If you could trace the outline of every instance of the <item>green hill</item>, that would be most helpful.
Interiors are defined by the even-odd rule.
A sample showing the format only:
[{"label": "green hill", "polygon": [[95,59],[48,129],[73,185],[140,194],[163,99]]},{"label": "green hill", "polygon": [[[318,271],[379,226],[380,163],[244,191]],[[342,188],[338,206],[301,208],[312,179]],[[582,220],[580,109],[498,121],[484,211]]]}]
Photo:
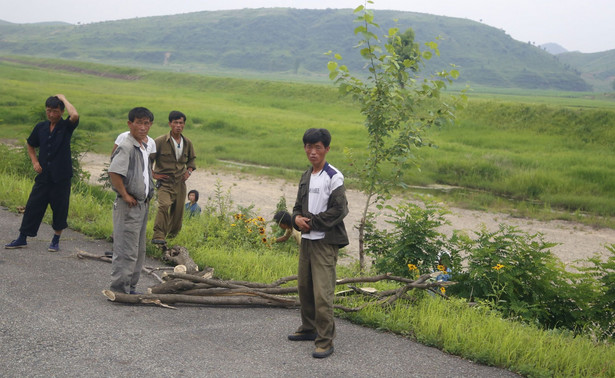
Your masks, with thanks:
[{"label": "green hill", "polygon": [[592,84],[596,90],[605,91],[614,91],[613,83],[615,82],[615,49],[609,51],[593,53],[568,52],[557,55],[558,59],[563,63],[571,67],[575,67],[582,72],[582,76],[587,82]]},{"label": "green hill", "polygon": [[[355,17],[351,10],[302,10],[283,8],[203,12],[76,25],[48,24],[12,24],[0,23],[0,54],[15,54],[89,61],[196,72],[245,72],[317,78],[326,77],[328,57],[323,54],[330,50],[342,54],[345,63],[353,70],[361,69],[362,62],[357,51],[352,48],[358,40],[353,34]],[[514,40],[502,30],[469,20],[417,13],[379,10],[374,12],[383,34],[388,28],[396,25],[403,31],[410,27],[414,29],[418,43],[438,39],[441,56],[429,65],[424,72],[448,68],[450,63],[458,64],[461,74],[459,82],[496,87],[587,91],[592,89],[580,76],[580,72],[538,47]]]}]

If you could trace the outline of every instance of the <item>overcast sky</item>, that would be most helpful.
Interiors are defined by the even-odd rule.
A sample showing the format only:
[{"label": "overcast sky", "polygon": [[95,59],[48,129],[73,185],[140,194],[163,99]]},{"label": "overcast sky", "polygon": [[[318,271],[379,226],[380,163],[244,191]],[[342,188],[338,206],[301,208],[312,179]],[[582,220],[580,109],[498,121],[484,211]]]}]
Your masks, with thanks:
[{"label": "overcast sky", "polygon": [[[532,41],[538,45],[550,42],[557,43],[568,50],[588,53],[615,49],[615,0],[411,0],[375,0],[371,8],[409,11],[471,19],[504,30],[515,39],[524,42]],[[174,0],[0,0],[0,19],[15,23],[27,23],[49,21],[62,21],[74,24],[142,17],[214,10],[272,7],[287,7],[303,9],[342,8],[355,8],[364,1],[337,0]]]}]

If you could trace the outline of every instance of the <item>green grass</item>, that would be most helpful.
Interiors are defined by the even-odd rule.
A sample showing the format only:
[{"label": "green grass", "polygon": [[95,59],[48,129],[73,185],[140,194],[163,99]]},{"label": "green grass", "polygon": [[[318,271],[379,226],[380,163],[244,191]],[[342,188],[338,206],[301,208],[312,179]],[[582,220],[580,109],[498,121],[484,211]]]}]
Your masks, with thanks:
[{"label": "green grass", "polygon": [[411,304],[399,302],[384,312],[379,307],[368,307],[360,313],[339,314],[357,323],[412,337],[423,344],[436,347],[446,352],[485,364],[504,368],[528,376],[612,376],[615,372],[613,360],[615,349],[611,344],[597,343],[584,336],[574,336],[568,332],[542,330],[530,325],[502,319],[498,314],[489,310],[485,307],[471,307],[464,301],[454,299],[446,301],[438,298],[422,295],[420,299]]},{"label": "green grass", "polygon": [[[181,110],[189,116],[185,133],[195,144],[200,168],[229,169],[221,160],[271,167],[271,170],[243,167],[243,171],[292,179],[307,166],[302,151],[301,136],[308,127],[327,127],[333,134],[332,150],[327,158],[343,171],[349,171],[343,151],[347,147],[360,156],[364,150],[367,136],[357,107],[349,98],[340,98],[334,86],[213,77],[53,60],[31,59],[28,65],[6,61],[0,62],[0,137],[24,141],[36,120],[31,116],[47,95],[62,92],[75,104],[82,118],[78,133],[91,141],[88,145],[93,151],[108,154],[117,134],[127,129],[126,118],[129,109],[135,106],[146,106],[154,112],[156,118],[150,134],[155,137],[168,131],[166,116],[171,109]],[[420,169],[405,172],[408,185],[446,184],[464,187],[466,192],[440,195],[449,202],[473,208],[488,208],[542,218],[570,218],[581,213],[580,221],[613,227],[615,184],[615,158],[611,152],[615,142],[615,97],[587,93],[508,90],[488,94],[484,88],[477,88],[466,109],[459,111],[457,125],[431,130],[426,136],[439,148],[423,148],[417,152]],[[117,79],[110,75],[129,75],[137,80]],[[110,77],[82,73],[89,67],[90,72],[100,72]],[[352,185],[354,177],[348,176],[348,183]],[[50,64],[60,68],[41,67]]]}]

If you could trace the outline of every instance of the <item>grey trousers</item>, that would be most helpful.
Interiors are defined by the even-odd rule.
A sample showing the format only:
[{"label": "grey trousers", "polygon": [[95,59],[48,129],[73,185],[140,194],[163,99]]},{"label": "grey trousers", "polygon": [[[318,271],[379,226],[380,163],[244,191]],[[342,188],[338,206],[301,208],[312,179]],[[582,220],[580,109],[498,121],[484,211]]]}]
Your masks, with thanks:
[{"label": "grey trousers", "polygon": [[335,327],[333,305],[336,277],[336,266],[339,249],[337,245],[330,245],[321,240],[310,240],[302,238],[299,257],[298,278],[298,291],[301,308],[301,319],[302,323],[297,332],[306,333],[318,333],[315,343],[316,347],[327,349],[332,346],[335,335]]},{"label": "grey trousers", "polygon": [[136,290],[137,283],[140,277],[140,273],[143,266],[146,249],[146,231],[149,203],[139,202],[135,207],[130,207],[123,199],[118,197],[114,202],[113,219],[113,252],[111,282],[111,290],[116,292],[125,293],[129,293]]}]

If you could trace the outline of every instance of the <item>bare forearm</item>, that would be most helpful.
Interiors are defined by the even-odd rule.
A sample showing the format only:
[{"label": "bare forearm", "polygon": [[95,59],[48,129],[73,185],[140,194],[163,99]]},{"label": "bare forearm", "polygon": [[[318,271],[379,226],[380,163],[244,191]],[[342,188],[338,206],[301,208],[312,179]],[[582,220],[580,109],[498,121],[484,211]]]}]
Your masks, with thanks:
[{"label": "bare forearm", "polygon": [[63,94],[57,94],[56,97],[58,97],[64,104],[70,120],[74,123],[79,119],[79,115],[76,109],[67,99]]},{"label": "bare forearm", "polygon": [[35,148],[28,144],[27,145],[27,149],[28,155],[31,160],[32,164],[38,163],[38,159],[36,155],[36,151]]},{"label": "bare forearm", "polygon": [[27,151],[32,163],[34,171],[35,170],[38,174],[42,173],[42,167],[41,167],[37,157],[35,148],[28,144],[27,145]]},{"label": "bare forearm", "polygon": [[125,187],[122,176],[116,173],[110,172],[109,171],[109,175],[111,182],[112,185],[121,197],[124,198],[128,195],[129,195]]}]

